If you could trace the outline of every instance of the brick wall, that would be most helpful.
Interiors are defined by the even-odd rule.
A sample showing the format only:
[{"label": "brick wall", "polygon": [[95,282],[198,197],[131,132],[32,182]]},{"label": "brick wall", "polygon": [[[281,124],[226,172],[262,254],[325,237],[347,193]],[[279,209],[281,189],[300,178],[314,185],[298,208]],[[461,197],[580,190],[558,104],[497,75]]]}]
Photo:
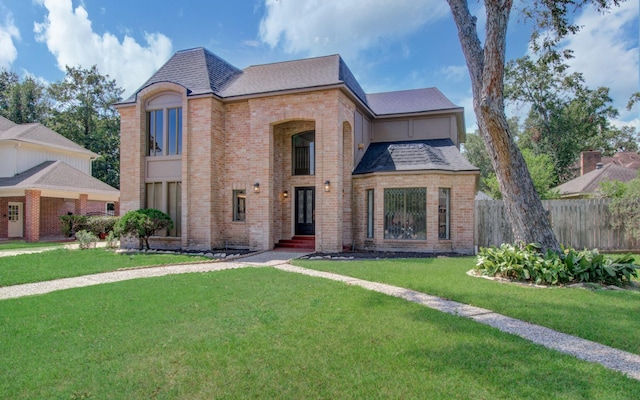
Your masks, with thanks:
[{"label": "brick wall", "polygon": [[75,201],[71,199],[52,198],[42,197],[40,205],[40,237],[62,236],[62,231],[61,233],[59,216],[66,215],[70,212],[75,214]]},{"label": "brick wall", "polygon": [[[474,204],[476,175],[467,173],[446,173],[429,172],[420,174],[413,173],[377,174],[354,178],[354,208],[355,222],[354,231],[356,247],[360,249],[398,251],[453,252],[473,253],[474,244]],[[423,187],[427,189],[427,225],[426,240],[398,240],[384,239],[384,188],[411,188]],[[450,188],[450,240],[443,240],[438,238],[438,188]],[[366,239],[367,210],[366,205],[366,192],[369,188],[374,190],[374,238]]]}]

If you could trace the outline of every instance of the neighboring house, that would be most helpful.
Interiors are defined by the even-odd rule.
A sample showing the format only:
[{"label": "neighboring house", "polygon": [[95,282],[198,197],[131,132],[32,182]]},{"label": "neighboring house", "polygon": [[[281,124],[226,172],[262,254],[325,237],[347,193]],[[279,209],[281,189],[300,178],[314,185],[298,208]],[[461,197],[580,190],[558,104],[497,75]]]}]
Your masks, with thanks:
[{"label": "neighboring house", "polygon": [[600,151],[581,152],[580,163],[581,176],[576,178],[556,187],[561,197],[566,199],[575,198],[587,198],[596,195],[601,183],[608,181],[614,181],[627,182],[637,177],[639,172],[640,164],[640,157],[637,153],[631,152],[623,152],[615,154],[613,157],[602,158]]},{"label": "neighboring house", "polygon": [[178,52],[129,98],[116,105],[121,117],[121,212],[153,206],[170,214],[176,225],[166,236],[152,238],[155,246],[166,248],[209,249],[230,246],[264,250],[299,244],[323,252],[337,252],[347,249],[443,251],[473,252],[474,200],[479,170],[467,162],[458,150],[465,137],[463,109],[453,104],[435,88],[366,94],[339,55],[252,66],[241,71],[202,47]]},{"label": "neighboring house", "polygon": [[71,213],[76,214],[104,213],[117,215],[119,206],[119,191],[91,176],[91,162],[97,155],[38,123],[18,125],[0,116],[0,239],[13,238],[23,238],[28,241],[38,241],[44,237],[61,237],[59,216]]},{"label": "neighboring house", "polygon": [[489,195],[482,191],[479,191],[476,193],[475,200],[493,200],[493,198]]}]

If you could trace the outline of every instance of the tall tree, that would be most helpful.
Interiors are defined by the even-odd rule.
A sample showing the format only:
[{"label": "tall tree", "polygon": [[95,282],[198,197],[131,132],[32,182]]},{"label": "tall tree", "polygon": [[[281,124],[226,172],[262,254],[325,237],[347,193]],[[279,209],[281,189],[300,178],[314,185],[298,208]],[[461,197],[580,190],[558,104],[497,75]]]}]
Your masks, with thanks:
[{"label": "tall tree", "polygon": [[3,69],[0,70],[0,113],[3,117],[8,118],[9,103],[13,86],[19,82],[19,78],[17,74],[13,72]]},{"label": "tall tree", "polygon": [[112,104],[120,100],[123,90],[117,86],[115,80],[110,80],[108,76],[101,75],[96,66],[87,69],[66,66],[66,77],[61,81],[50,85],[49,92],[54,102],[51,117],[47,123],[50,128],[62,134],[77,143],[100,155],[93,165],[93,176],[117,188],[119,187],[119,114],[113,109]]},{"label": "tall tree", "polygon": [[[619,112],[612,107],[608,88],[602,87],[592,90],[587,87],[580,73],[567,74],[568,67],[563,59],[547,54],[540,54],[536,61],[528,56],[508,62],[505,71],[505,98],[511,101],[530,105],[529,114],[525,122],[525,133],[518,144],[521,149],[527,148],[538,155],[543,154],[548,155],[553,163],[557,182],[562,183],[573,178],[575,174],[573,166],[578,159],[580,152],[587,150],[599,150],[608,155],[617,150],[611,146],[618,146],[616,135],[625,133],[610,127],[609,120],[617,116]],[[570,56],[570,52],[566,52],[565,57]]]},{"label": "tall tree", "polygon": [[[509,19],[513,5],[513,0],[485,0],[486,18],[486,27],[484,47],[478,36],[476,25],[477,18],[470,13],[467,0],[448,0],[458,31],[459,38],[470,76],[473,96],[473,106],[480,132],[493,165],[504,200],[505,207],[513,230],[515,240],[527,243],[534,242],[539,244],[546,250],[560,251],[560,246],[539,197],[536,192],[522,154],[516,145],[513,135],[508,125],[504,109],[504,83],[506,36]],[[568,34],[578,31],[578,27],[569,22],[569,10],[587,3],[593,3],[601,9],[609,6],[610,0],[532,0],[530,8],[524,10],[526,16],[535,18],[536,26],[547,31],[552,36],[544,36],[541,46],[552,46]],[[618,4],[618,0],[612,0],[613,4]]]},{"label": "tall tree", "polygon": [[0,115],[18,124],[26,123],[39,122],[43,123],[46,119],[49,107],[48,96],[46,90],[46,86],[30,76],[20,79],[17,74],[3,70],[0,73]]}]

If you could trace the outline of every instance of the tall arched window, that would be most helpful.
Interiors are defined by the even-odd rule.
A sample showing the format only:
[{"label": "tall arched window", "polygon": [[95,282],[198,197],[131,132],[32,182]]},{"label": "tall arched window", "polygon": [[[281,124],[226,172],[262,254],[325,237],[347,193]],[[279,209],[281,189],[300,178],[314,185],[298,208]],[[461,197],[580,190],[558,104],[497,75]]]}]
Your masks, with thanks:
[{"label": "tall arched window", "polygon": [[292,175],[315,175],[315,131],[306,131],[293,136],[292,139]]},{"label": "tall arched window", "polygon": [[182,100],[180,96],[176,94],[163,94],[149,101],[147,105],[147,138],[148,156],[163,156],[180,155],[182,151]]}]

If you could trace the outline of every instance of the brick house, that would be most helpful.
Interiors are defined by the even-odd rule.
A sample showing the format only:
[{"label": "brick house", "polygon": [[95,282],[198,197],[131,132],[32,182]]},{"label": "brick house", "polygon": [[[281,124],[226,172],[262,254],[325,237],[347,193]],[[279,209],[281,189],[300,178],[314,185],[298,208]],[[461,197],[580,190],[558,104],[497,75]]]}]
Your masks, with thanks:
[{"label": "brick house", "polygon": [[21,238],[33,242],[38,241],[42,238],[60,238],[62,234],[60,227],[59,216],[69,214],[118,214],[119,202],[119,191],[91,176],[91,160],[97,158],[96,154],[38,123],[26,124],[16,124],[0,116],[0,239]]},{"label": "brick house", "polygon": [[209,250],[230,246],[264,250],[280,246],[294,246],[292,238],[299,239],[318,252],[337,252],[347,249],[443,251],[472,252],[474,240],[474,198],[479,170],[464,159],[458,149],[465,138],[463,108],[453,105],[437,88],[366,94],[339,55],[252,66],[241,71],[202,47],[177,52],[129,98],[115,105],[121,116],[121,212],[148,207],[159,208],[173,217],[176,227],[165,235],[153,238],[155,247]]}]

